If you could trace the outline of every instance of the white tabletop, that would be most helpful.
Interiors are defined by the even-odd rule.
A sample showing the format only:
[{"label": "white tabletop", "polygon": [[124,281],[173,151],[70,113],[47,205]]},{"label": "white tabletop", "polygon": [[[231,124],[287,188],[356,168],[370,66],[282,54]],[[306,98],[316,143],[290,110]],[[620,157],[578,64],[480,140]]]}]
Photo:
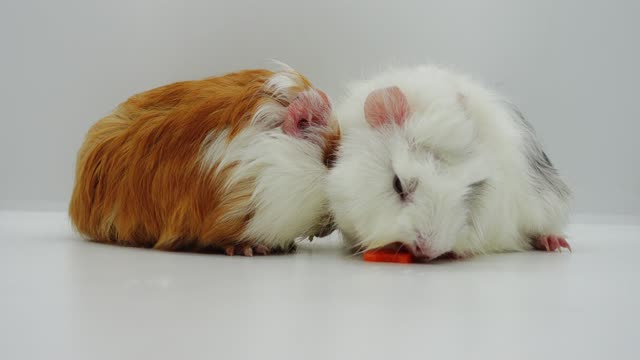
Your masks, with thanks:
[{"label": "white tabletop", "polygon": [[167,252],[111,246],[85,242],[73,234],[64,213],[34,213],[0,212],[0,359],[335,359],[448,359],[640,359],[640,226],[573,225],[569,232],[574,252],[548,254],[540,252],[493,255],[458,261],[410,265],[366,263],[343,253],[336,238],[301,243],[297,254],[251,258]]}]

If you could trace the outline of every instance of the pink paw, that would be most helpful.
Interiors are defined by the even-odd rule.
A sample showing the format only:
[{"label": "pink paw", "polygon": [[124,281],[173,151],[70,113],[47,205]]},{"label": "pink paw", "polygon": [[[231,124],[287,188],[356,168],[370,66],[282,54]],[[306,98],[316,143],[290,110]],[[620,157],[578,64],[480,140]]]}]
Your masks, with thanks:
[{"label": "pink paw", "polygon": [[553,235],[544,235],[535,239],[533,244],[536,249],[545,251],[549,252],[554,251],[561,251],[562,248],[567,248],[570,252],[572,251],[571,247],[564,237],[557,236]]},{"label": "pink paw", "polygon": [[232,245],[224,248],[226,255],[230,256],[237,255],[246,256],[250,257],[254,255],[267,255],[270,253],[270,249],[263,245]]}]

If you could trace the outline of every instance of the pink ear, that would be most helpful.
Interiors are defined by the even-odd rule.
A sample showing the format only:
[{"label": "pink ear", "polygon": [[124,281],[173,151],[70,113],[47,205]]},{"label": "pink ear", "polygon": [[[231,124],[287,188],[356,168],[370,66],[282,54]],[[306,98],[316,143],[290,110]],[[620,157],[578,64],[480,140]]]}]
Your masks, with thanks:
[{"label": "pink ear", "polygon": [[364,105],[365,118],[371,126],[378,127],[392,121],[399,125],[402,125],[410,113],[409,105],[406,97],[399,87],[394,86],[375,90],[370,93],[367,98]]},{"label": "pink ear", "polygon": [[289,105],[286,118],[282,126],[283,132],[288,135],[302,138],[306,137],[306,133],[314,128],[322,127],[327,125],[327,118],[331,113],[331,104],[326,94],[320,90],[314,89],[300,93]]},{"label": "pink ear", "polygon": [[282,129],[284,133],[290,136],[298,137],[302,137],[304,128],[305,129],[310,126],[309,119],[310,115],[308,111],[303,107],[291,104],[294,106],[289,106],[286,119],[282,125]]}]

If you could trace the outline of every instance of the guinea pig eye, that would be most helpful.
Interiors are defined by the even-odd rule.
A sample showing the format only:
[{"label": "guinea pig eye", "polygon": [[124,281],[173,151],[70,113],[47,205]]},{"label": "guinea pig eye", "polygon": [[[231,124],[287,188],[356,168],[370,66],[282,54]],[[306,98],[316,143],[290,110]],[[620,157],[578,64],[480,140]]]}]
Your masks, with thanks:
[{"label": "guinea pig eye", "polygon": [[405,193],[400,180],[398,176],[396,175],[394,176],[393,185],[394,191],[404,199]]}]

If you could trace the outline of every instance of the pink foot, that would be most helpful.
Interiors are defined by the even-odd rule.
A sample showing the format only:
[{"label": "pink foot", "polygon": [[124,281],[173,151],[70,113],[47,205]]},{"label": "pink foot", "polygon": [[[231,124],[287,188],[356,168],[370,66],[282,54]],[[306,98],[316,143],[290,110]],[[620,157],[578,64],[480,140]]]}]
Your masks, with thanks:
[{"label": "pink foot", "polygon": [[570,252],[572,251],[571,247],[564,237],[557,236],[553,235],[544,235],[535,239],[533,244],[536,249],[545,251],[549,252],[556,251],[561,251],[562,248],[567,248]]},{"label": "pink foot", "polygon": [[245,256],[250,257],[254,255],[267,255],[270,253],[270,249],[263,245],[232,245],[224,248],[226,255],[230,256],[237,255]]}]

